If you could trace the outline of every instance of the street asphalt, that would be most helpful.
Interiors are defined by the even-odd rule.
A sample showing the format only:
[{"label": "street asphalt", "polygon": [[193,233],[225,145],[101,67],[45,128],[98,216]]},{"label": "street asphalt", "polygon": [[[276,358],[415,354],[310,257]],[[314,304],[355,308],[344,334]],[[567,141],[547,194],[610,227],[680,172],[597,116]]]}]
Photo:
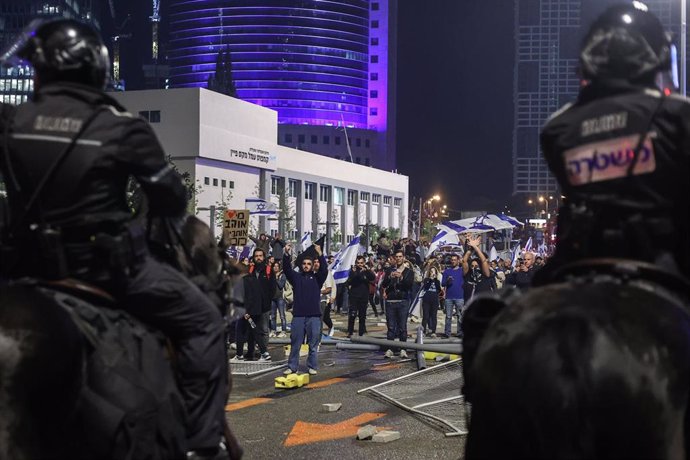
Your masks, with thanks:
[{"label": "street asphalt", "polygon": [[[323,343],[318,355],[319,363],[318,375],[311,377],[309,387],[289,389],[275,389],[274,379],[282,375],[282,368],[257,377],[233,376],[233,387],[226,410],[227,417],[244,450],[246,459],[396,459],[463,459],[465,436],[446,437],[444,429],[389,403],[364,394],[357,394],[358,390],[417,371],[416,360],[401,361],[397,354],[392,360],[384,357],[383,352],[337,350],[335,346]],[[400,432],[402,438],[385,444],[356,440],[356,429],[367,424]],[[372,317],[367,320],[368,332],[373,336],[382,338],[385,334],[380,322]],[[269,350],[275,362],[285,358],[284,345],[272,345]],[[343,403],[339,411],[330,413],[321,412],[324,403]],[[335,315],[336,326],[342,331],[335,336],[344,336],[341,325],[347,317]],[[305,356],[300,359],[300,372],[306,372]],[[423,385],[411,391],[434,391]]]}]

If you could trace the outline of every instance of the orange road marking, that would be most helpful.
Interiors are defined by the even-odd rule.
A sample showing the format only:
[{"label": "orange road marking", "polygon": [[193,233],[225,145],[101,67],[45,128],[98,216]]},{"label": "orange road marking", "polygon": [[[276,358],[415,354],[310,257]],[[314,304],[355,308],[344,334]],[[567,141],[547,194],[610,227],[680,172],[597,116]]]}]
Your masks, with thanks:
[{"label": "orange road marking", "polygon": [[387,370],[396,369],[401,367],[401,365],[392,363],[390,364],[384,365],[373,368],[374,371],[380,371]]},{"label": "orange road marking", "polygon": [[347,378],[334,378],[330,379],[310,384],[307,385],[306,388],[313,389],[321,388],[329,386],[347,380]]},{"label": "orange road marking", "polygon": [[288,447],[338,439],[348,438],[356,435],[360,426],[387,415],[384,413],[364,413],[353,418],[334,424],[320,424],[297,421],[290,432],[283,445]]},{"label": "orange road marking", "polygon": [[266,403],[272,400],[271,398],[253,398],[250,399],[226,405],[225,410],[228,412],[237,410],[258,405]]}]

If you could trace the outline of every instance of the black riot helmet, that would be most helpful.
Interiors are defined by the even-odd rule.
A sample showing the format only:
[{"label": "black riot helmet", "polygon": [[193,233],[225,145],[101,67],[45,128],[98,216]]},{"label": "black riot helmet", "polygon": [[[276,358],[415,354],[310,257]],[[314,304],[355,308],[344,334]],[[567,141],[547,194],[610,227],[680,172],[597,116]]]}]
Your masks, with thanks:
[{"label": "black riot helmet", "polygon": [[108,51],[99,34],[87,24],[71,19],[58,19],[47,21],[33,21],[25,31],[23,35],[23,42],[15,46],[17,58],[26,61],[34,67],[39,85],[55,82],[68,82],[79,83],[99,89],[104,89],[109,78],[110,66]]},{"label": "black riot helmet", "polygon": [[659,72],[671,70],[672,48],[670,36],[664,29],[658,18],[648,11],[647,6],[641,2],[634,1],[630,3],[612,6],[599,16],[590,29],[584,41],[580,55],[580,70],[584,79],[593,80],[610,78],[622,79],[638,83],[652,83]]}]

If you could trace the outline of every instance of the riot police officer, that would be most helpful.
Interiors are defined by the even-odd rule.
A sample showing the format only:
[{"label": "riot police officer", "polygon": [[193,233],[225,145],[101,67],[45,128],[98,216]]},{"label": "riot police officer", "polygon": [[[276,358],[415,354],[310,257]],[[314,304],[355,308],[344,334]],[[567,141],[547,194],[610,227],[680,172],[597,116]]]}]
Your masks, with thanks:
[{"label": "riot police officer", "polygon": [[541,134],[543,155],[567,199],[559,212],[557,250],[554,258],[537,277],[536,283],[544,282],[555,269],[571,261],[595,257],[617,257],[651,262],[671,272],[689,275],[690,247],[688,235],[690,216],[690,103],[686,98],[673,94],[669,87],[659,86],[672,67],[673,48],[670,38],[657,18],[640,1],[610,7],[593,24],[584,40],[580,56],[580,68],[583,85],[576,101],[566,106],[548,120]]},{"label": "riot police officer", "polygon": [[11,219],[4,227],[2,267],[6,277],[33,276],[55,278],[73,277],[93,283],[109,291],[130,313],[164,332],[174,342],[178,354],[179,386],[186,403],[188,415],[187,442],[194,458],[211,458],[217,456],[223,432],[223,421],[227,390],[227,375],[223,336],[223,323],[217,307],[193,284],[174,268],[156,261],[150,256],[142,231],[134,224],[126,193],[128,179],[134,176],[148,199],[150,212],[161,217],[178,218],[184,215],[187,201],[185,188],[179,176],[166,161],[161,146],[147,122],[132,115],[103,91],[109,76],[108,52],[99,35],[84,23],[67,19],[59,19],[39,24],[4,56],[5,60],[21,59],[33,66],[35,74],[33,99],[17,107],[2,105],[0,168],[7,190]]}]

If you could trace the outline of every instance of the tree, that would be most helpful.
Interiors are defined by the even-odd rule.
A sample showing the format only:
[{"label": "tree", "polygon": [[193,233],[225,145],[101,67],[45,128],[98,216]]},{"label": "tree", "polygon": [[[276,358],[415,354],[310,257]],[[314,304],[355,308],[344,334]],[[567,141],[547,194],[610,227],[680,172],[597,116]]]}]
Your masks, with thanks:
[{"label": "tree", "polygon": [[281,186],[278,195],[279,199],[278,208],[278,213],[277,215],[278,221],[283,223],[283,239],[287,240],[295,229],[295,222],[296,212],[293,206],[289,204],[285,191]]},{"label": "tree", "polygon": [[[167,155],[166,160],[174,171],[180,175],[184,183],[187,193],[187,197],[188,203],[187,212],[191,214],[195,214],[197,205],[197,195],[201,190],[201,186],[195,183],[192,179],[192,175],[187,171],[181,172],[172,160],[171,156]],[[132,213],[136,213],[140,208],[142,196],[141,188],[137,181],[130,176],[127,186],[126,194],[129,207]]]},{"label": "tree", "polygon": [[342,246],[342,235],[340,223],[340,219],[337,211],[334,209],[331,215],[331,223],[338,223],[332,226],[331,237],[331,251],[338,251]]},{"label": "tree", "polygon": [[214,73],[209,76],[207,87],[210,90],[233,97],[237,97],[235,85],[232,76],[232,67],[231,54],[228,46],[217,53],[216,66]]}]

